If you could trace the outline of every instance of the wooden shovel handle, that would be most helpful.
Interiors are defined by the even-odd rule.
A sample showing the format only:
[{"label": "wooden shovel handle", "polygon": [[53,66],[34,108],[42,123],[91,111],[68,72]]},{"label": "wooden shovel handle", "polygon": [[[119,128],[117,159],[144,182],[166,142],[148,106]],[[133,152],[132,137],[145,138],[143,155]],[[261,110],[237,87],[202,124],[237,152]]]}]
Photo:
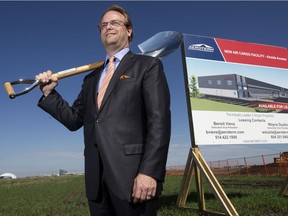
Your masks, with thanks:
[{"label": "wooden shovel handle", "polygon": [[101,67],[104,65],[104,61],[100,61],[100,62],[93,63],[82,66],[77,67],[55,73],[51,76],[55,76],[59,79],[65,78],[68,77],[85,72],[91,70]]},{"label": "wooden shovel handle", "polygon": [[[4,83],[4,87],[7,93],[11,99],[15,98],[16,97],[27,93],[33,89],[38,85],[42,83],[38,80],[26,80],[20,79],[20,80],[12,82],[6,82]],[[52,74],[52,76],[56,76],[59,79],[61,79],[75,75],[88,71],[101,67],[104,65],[104,61],[100,61],[95,63],[89,64],[82,66],[62,71],[55,73]],[[17,84],[29,84],[31,85],[23,90],[23,91],[16,93],[14,92],[13,85]]]}]

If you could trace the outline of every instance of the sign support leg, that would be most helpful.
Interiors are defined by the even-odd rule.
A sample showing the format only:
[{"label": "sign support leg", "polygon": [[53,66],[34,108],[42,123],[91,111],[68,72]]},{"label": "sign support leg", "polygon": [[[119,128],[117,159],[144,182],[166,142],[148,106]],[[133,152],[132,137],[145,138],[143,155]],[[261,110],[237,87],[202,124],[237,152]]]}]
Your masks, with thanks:
[{"label": "sign support leg", "polygon": [[284,183],[282,188],[281,189],[280,193],[278,194],[281,196],[288,196],[288,174],[287,177]]},{"label": "sign support leg", "polygon": [[[238,216],[239,215],[234,207],[226,195],[221,186],[207,164],[202,156],[198,147],[190,148],[190,149],[186,165],[182,182],[180,189],[180,192],[178,196],[177,205],[184,208],[187,200],[188,193],[192,178],[194,172],[196,180],[196,186],[198,197],[198,203],[199,211],[205,214]],[[204,176],[207,182],[212,189],[215,196],[224,209],[225,213],[214,212],[207,210],[206,211],[205,202],[203,184],[201,177]]]}]

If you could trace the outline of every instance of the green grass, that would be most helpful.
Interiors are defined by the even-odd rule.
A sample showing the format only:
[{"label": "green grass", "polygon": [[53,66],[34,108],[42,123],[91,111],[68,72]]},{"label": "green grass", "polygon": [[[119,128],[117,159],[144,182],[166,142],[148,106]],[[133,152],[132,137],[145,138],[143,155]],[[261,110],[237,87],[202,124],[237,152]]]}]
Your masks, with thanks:
[{"label": "green grass", "polygon": [[[64,176],[60,177],[48,177],[30,178],[11,180],[0,180],[0,216],[49,216],[82,216],[89,215],[84,189],[84,180],[83,176]],[[278,195],[286,177],[241,176],[234,176],[232,177],[218,177],[219,182],[237,211],[239,215],[252,216],[281,216],[288,215],[288,197],[282,197]],[[180,176],[167,176],[163,194],[160,198],[158,216],[188,216],[199,215],[198,210],[198,205],[195,187],[194,176],[190,186],[186,206],[188,208],[177,208],[176,204],[182,177]],[[206,209],[214,211],[224,212],[222,207],[214,196],[212,191],[204,181],[205,202]]]},{"label": "green grass", "polygon": [[56,216],[84,215],[88,215],[88,211],[84,191],[84,181],[83,176],[67,176],[63,177],[51,177],[31,178],[11,180],[0,180],[0,216],[22,216],[27,215],[31,216],[50,215]]},{"label": "green grass", "polygon": [[191,98],[191,105],[193,110],[213,111],[224,111],[243,112],[255,112],[255,110],[256,109],[243,106],[231,104],[223,103],[205,99],[203,98]]}]

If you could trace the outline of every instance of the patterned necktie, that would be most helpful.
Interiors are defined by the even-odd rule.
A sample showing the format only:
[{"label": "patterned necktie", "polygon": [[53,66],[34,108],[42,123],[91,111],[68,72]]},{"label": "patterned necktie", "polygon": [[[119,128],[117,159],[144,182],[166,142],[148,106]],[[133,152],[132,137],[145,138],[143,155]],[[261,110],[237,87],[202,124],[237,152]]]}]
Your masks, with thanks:
[{"label": "patterned necktie", "polygon": [[115,57],[113,56],[109,58],[108,68],[105,76],[104,77],[100,87],[97,100],[98,104],[97,104],[98,106],[98,110],[100,107],[105,94],[106,90],[111,79],[114,72],[114,61]]}]

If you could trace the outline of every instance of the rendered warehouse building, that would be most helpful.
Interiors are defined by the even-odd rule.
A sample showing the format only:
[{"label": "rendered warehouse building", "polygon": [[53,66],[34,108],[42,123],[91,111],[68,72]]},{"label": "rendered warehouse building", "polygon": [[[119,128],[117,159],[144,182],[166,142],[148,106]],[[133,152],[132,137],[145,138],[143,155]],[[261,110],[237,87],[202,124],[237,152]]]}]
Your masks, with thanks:
[{"label": "rendered warehouse building", "polygon": [[199,76],[198,79],[199,92],[202,94],[223,97],[238,98],[250,100],[269,99],[275,100],[280,99],[288,100],[288,89],[284,88],[257,80],[253,79],[243,76],[235,74],[227,74],[225,75],[203,76]]}]

